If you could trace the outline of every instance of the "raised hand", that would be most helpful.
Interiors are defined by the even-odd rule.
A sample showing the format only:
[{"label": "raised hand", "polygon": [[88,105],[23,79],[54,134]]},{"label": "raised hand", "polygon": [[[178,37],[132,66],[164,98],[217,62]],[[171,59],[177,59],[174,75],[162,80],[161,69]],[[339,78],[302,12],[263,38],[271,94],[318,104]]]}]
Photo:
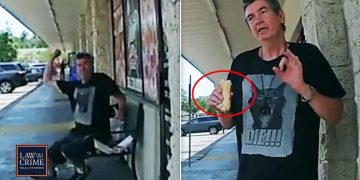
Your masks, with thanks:
[{"label": "raised hand", "polygon": [[280,60],[279,67],[273,67],[273,71],[274,71],[276,75],[278,75],[281,80],[289,85],[296,91],[298,91],[298,89],[304,85],[303,74],[302,65],[298,57],[293,54],[288,48],[287,50],[283,52],[284,57]]}]

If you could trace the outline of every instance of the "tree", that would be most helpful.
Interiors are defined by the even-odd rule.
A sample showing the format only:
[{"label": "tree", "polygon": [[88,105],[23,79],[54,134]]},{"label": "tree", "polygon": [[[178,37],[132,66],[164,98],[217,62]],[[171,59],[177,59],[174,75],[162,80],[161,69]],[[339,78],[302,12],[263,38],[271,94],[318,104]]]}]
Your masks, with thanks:
[{"label": "tree", "polygon": [[196,113],[198,110],[198,109],[194,104],[192,100],[191,99],[190,108],[189,106],[188,99],[188,95],[186,90],[182,89],[181,90],[181,110],[189,113],[190,112],[192,114]]},{"label": "tree", "polygon": [[31,47],[34,48],[44,48],[49,47],[37,36],[33,36],[29,41]]},{"label": "tree", "polygon": [[207,112],[209,112],[213,114],[216,114],[216,111],[212,108],[207,105],[207,99],[210,97],[208,96],[203,96],[195,99],[199,106]]},{"label": "tree", "polygon": [[12,61],[17,57],[17,53],[15,45],[14,46],[13,41],[11,33],[7,32],[0,32],[0,62],[11,61]]},{"label": "tree", "polygon": [[20,40],[23,42],[28,39],[28,33],[25,31],[23,31],[20,36]]},{"label": "tree", "polygon": [[[197,106],[196,106],[192,100],[191,101],[190,109],[189,106],[188,99],[188,94],[186,90],[182,89],[181,90],[181,110],[189,113],[189,109],[191,110],[191,112],[192,114],[198,112],[199,110]],[[208,96],[203,96],[195,99],[195,100],[200,107],[206,111],[211,113],[216,114],[216,111],[212,108],[208,107],[207,102]]]}]

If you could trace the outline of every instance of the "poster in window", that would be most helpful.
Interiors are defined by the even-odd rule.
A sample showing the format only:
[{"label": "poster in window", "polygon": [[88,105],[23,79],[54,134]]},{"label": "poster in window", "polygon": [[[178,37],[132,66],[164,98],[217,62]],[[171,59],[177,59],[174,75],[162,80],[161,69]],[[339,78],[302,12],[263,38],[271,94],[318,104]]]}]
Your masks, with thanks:
[{"label": "poster in window", "polygon": [[122,87],[126,87],[126,65],[125,60],[124,43],[123,12],[123,5],[121,0],[113,0],[113,25],[114,45],[115,69],[115,79],[117,84]]},{"label": "poster in window", "polygon": [[144,83],[144,89],[145,89],[144,93],[146,98],[152,101],[157,102],[159,98],[159,56],[158,33],[158,24],[156,4],[155,0],[140,0],[141,19],[142,25],[141,24],[142,44],[142,56]]},{"label": "poster in window", "polygon": [[139,4],[138,0],[126,0],[126,16],[125,21],[127,26],[125,31],[126,37],[126,51],[127,73],[127,88],[131,89],[140,93],[142,93],[143,84],[142,77],[143,77],[142,70],[142,64],[141,45],[140,22]]}]

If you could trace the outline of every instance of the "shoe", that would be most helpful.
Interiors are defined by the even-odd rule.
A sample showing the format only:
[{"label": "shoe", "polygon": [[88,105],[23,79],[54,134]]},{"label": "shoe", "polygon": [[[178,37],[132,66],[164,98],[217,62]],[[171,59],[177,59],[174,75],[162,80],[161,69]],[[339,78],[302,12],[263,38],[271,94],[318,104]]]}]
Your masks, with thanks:
[{"label": "shoe", "polygon": [[79,173],[76,169],[74,175],[68,180],[85,180],[86,178],[91,172],[92,171],[90,167],[88,166],[85,167],[85,172],[83,174]]}]

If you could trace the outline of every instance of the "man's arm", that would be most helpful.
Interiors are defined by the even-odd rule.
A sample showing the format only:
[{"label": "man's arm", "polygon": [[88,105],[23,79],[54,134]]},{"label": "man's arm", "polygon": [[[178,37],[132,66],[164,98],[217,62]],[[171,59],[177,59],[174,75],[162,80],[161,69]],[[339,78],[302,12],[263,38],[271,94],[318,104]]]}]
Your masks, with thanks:
[{"label": "man's arm", "polygon": [[[313,95],[311,95],[312,91],[309,85],[306,84],[303,79],[303,75],[302,64],[298,58],[288,49],[282,54],[286,56],[280,61],[280,67],[273,67],[274,72],[285,82],[293,88],[299,94],[306,99],[311,99],[309,103],[318,116],[330,122],[335,124],[340,122],[342,116],[343,108],[343,104],[340,99],[328,97],[321,94],[319,92],[313,91]],[[286,70],[281,70],[286,66]]]},{"label": "man's arm", "polygon": [[111,95],[115,98],[118,105],[118,110],[116,116],[117,119],[122,120],[124,119],[124,115],[126,106],[126,97],[120,92],[121,93],[116,93],[113,95]]},{"label": "man's arm", "polygon": [[341,99],[335,98],[330,98],[323,95],[316,91],[313,91],[313,94],[311,95],[312,91],[309,85],[305,84],[304,84],[296,91],[300,92],[298,93],[307,99],[311,98],[310,102],[309,103],[310,105],[317,114],[317,115],[326,120],[335,124],[340,122],[342,116],[343,110],[343,103]]},{"label": "man's arm", "polygon": [[[223,99],[222,90],[221,86],[218,84],[217,84],[214,89],[207,102],[208,106],[214,108],[218,115],[223,115],[226,114],[220,111],[216,106],[222,103]],[[228,118],[220,117],[218,118],[220,123],[223,127],[223,128],[227,129],[231,129],[234,125],[233,120],[233,118]]]},{"label": "man's arm", "polygon": [[226,118],[220,117],[218,118],[220,123],[223,127],[225,129],[230,129],[234,126],[233,119],[234,118]]},{"label": "man's arm", "polygon": [[46,85],[53,85],[54,83],[52,76],[53,76],[53,71],[54,69],[53,64],[55,59],[60,56],[61,52],[60,50],[56,49],[52,57],[48,63],[44,72],[43,76],[43,80]]}]

